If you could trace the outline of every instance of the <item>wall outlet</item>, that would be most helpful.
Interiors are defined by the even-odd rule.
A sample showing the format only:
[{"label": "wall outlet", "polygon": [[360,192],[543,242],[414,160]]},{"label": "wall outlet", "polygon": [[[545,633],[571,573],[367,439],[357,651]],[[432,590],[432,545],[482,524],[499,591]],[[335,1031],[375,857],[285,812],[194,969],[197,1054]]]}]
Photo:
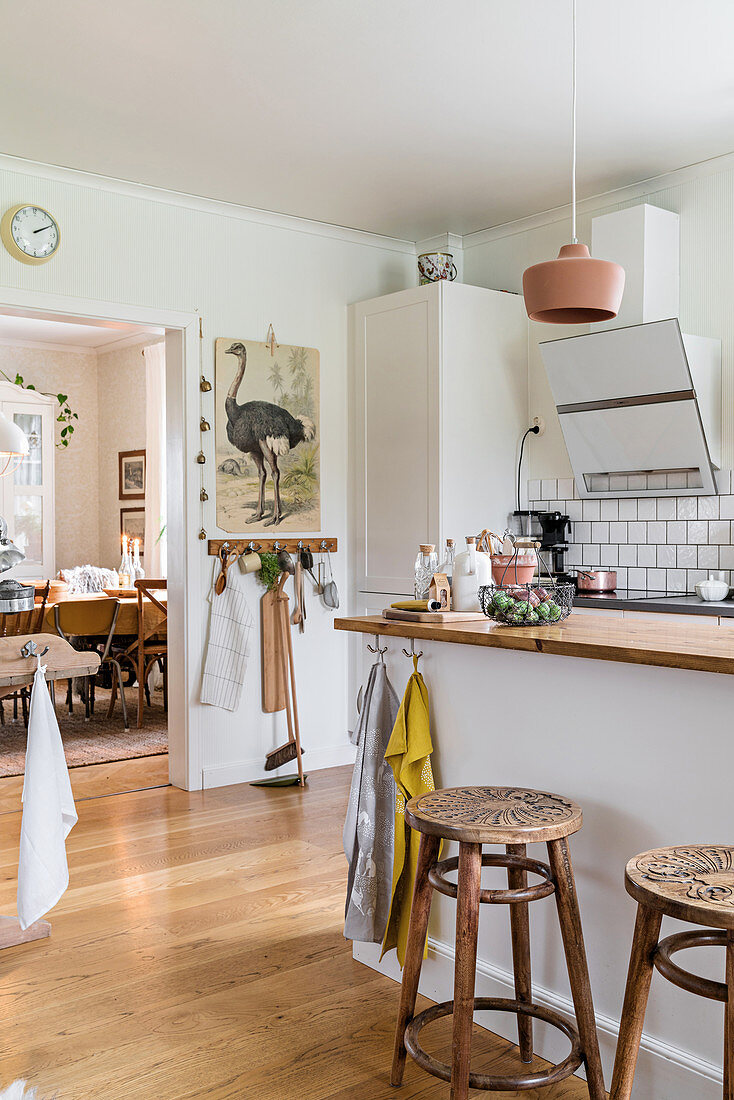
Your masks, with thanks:
[{"label": "wall outlet", "polygon": [[532,426],[540,428],[539,429],[538,435],[543,435],[545,431],[545,419],[541,416],[535,416],[532,420]]}]

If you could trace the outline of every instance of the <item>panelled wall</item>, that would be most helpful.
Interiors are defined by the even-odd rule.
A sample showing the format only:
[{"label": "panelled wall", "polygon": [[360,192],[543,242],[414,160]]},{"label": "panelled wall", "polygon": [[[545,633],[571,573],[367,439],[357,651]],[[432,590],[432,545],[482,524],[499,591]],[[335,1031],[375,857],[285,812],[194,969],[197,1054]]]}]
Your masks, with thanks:
[{"label": "panelled wall", "polygon": [[[68,296],[71,309],[76,297],[201,315],[204,324],[203,371],[211,379],[215,337],[222,335],[263,340],[271,320],[279,342],[312,346],[321,351],[322,531],[340,539],[340,552],[333,556],[334,575],[342,594],[347,589],[347,304],[415,285],[415,250],[413,244],[163,192],[0,158],[0,199],[3,209],[23,201],[38,202],[60,219],[62,247],[52,262],[35,268],[19,264],[0,248],[0,305],[3,286]],[[345,641],[332,630],[333,613],[310,598],[306,634],[293,633],[303,741],[311,768],[347,761],[354,756],[347,737],[347,658]],[[253,645],[241,707],[234,714],[207,707],[203,729],[203,782],[209,784],[240,781],[261,774],[265,753],[285,738],[282,715],[263,715],[260,704],[259,642]],[[199,583],[189,594],[191,614],[198,619],[195,635],[204,639],[213,566],[193,524],[188,534],[189,552],[200,560]],[[198,498],[198,407],[187,410],[188,483]],[[216,527],[213,482],[204,522],[210,537],[226,534]],[[247,579],[250,603],[257,622],[260,590],[254,576]],[[191,685],[190,707],[198,707],[198,682]],[[215,466],[208,439],[209,473]],[[188,368],[197,376],[200,365],[194,361]]]}]

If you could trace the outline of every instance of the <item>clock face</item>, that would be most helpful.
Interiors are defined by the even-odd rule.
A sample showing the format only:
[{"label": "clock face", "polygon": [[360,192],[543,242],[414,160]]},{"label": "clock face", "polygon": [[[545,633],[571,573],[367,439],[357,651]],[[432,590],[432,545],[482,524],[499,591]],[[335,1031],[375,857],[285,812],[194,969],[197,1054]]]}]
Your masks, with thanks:
[{"label": "clock face", "polygon": [[2,240],[11,255],[25,263],[36,264],[43,263],[51,258],[59,248],[60,240],[59,226],[53,217],[42,207],[28,204],[23,204],[6,211],[2,221]]}]

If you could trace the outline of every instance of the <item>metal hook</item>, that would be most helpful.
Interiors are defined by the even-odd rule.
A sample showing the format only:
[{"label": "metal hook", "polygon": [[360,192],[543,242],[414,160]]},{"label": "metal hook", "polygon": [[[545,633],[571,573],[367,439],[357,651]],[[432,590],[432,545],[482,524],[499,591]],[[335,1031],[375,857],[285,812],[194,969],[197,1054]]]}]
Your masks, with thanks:
[{"label": "metal hook", "polygon": [[37,655],[40,657],[44,656],[49,650],[48,644],[38,655],[38,646],[31,638],[20,650],[20,656],[23,658],[27,658]]},{"label": "metal hook", "polygon": [[380,647],[379,640],[379,635],[375,635],[375,645],[373,646],[367,644],[367,649],[374,654],[379,655],[379,659],[381,663],[384,663],[384,654],[389,651],[387,645],[384,648]]},{"label": "metal hook", "polygon": [[326,540],[322,540],[319,548],[321,552],[326,551],[328,547],[327,548],[327,544]]},{"label": "metal hook", "polygon": [[415,640],[411,637],[411,648],[409,652],[405,647],[402,651],[406,657],[410,658],[415,657],[419,659],[423,656],[423,651],[416,653],[415,648]]}]

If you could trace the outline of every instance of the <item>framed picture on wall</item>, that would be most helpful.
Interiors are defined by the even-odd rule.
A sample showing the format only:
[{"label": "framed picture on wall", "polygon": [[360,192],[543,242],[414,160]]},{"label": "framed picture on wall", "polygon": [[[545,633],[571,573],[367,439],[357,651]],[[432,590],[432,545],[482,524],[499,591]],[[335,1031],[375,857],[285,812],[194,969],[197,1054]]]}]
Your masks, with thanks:
[{"label": "framed picture on wall", "polygon": [[131,540],[140,539],[140,554],[143,555],[144,549],[145,511],[144,507],[137,507],[133,508],[120,508],[120,536],[126,536]]},{"label": "framed picture on wall", "polygon": [[124,499],[144,499],[145,495],[146,451],[142,450],[119,452],[119,498]]}]

